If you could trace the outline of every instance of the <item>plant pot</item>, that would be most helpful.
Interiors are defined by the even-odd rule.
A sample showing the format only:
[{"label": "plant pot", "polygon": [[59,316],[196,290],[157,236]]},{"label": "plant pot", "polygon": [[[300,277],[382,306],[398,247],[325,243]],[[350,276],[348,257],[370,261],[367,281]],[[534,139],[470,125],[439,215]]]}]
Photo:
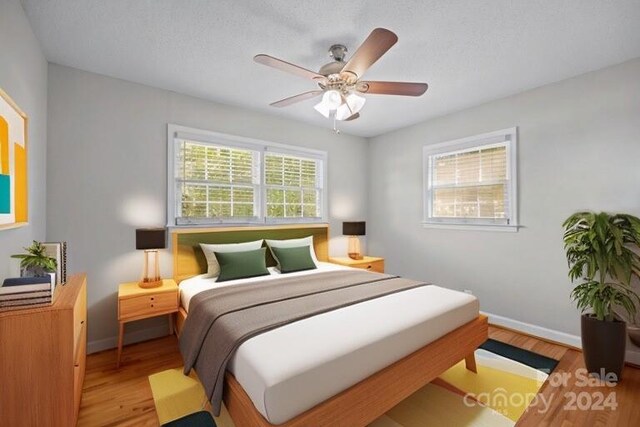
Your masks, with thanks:
[{"label": "plant pot", "polygon": [[585,363],[588,372],[593,374],[603,380],[616,382],[621,380],[621,376],[624,363],[626,347],[626,323],[618,320],[610,321],[604,321],[598,320],[595,316],[588,314],[583,314],[581,318],[581,338]]},{"label": "plant pot", "polygon": [[21,269],[21,277],[42,277],[47,276],[48,273],[44,268],[40,267],[27,267]]},{"label": "plant pot", "polygon": [[640,348],[640,326],[632,325],[627,325],[627,328],[628,334],[633,344]]}]

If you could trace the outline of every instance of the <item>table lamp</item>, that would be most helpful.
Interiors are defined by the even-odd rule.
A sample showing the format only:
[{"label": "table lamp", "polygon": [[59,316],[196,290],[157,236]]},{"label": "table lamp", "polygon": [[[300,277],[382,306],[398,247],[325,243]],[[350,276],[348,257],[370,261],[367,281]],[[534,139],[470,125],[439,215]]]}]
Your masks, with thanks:
[{"label": "table lamp", "polygon": [[355,260],[360,260],[364,258],[361,253],[359,236],[366,235],[365,231],[366,229],[364,221],[358,221],[356,222],[343,222],[343,235],[349,236],[348,245],[348,256]]},{"label": "table lamp", "polygon": [[[162,281],[160,277],[159,258],[159,249],[166,249],[166,229],[162,228],[144,229],[136,229],[136,249],[140,250],[144,250],[145,257],[143,275],[142,279],[139,283],[140,288],[154,288],[162,285]],[[151,268],[150,268],[153,263],[153,275],[150,274]],[[153,256],[153,261],[149,261]]]}]

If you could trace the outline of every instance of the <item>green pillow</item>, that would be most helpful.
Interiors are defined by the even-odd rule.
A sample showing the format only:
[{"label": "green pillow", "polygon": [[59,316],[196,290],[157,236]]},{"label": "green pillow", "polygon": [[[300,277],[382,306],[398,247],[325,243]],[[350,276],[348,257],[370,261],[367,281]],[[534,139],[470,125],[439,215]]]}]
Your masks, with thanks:
[{"label": "green pillow", "polygon": [[317,268],[310,254],[310,246],[301,246],[299,247],[282,248],[274,247],[270,247],[279,262],[279,268],[282,273],[289,273],[293,272],[313,269]]},{"label": "green pillow", "polygon": [[267,275],[270,274],[266,266],[266,257],[265,259],[266,248],[259,248],[261,249],[239,252],[214,252],[216,258],[220,266],[220,271],[217,282]]}]

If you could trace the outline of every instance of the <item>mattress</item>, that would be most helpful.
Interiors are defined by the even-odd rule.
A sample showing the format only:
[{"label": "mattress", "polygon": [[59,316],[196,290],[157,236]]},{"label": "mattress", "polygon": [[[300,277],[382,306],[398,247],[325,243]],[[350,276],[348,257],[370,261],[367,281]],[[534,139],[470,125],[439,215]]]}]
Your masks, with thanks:
[{"label": "mattress", "polygon": [[[346,307],[292,323],[251,338],[239,347],[228,366],[259,412],[272,424],[281,424],[344,390],[477,317],[479,313],[478,300],[471,295],[432,285],[393,294]],[[281,276],[273,271],[271,276],[217,284],[213,280],[202,277],[190,279],[181,283],[181,299],[186,310],[191,296],[208,288],[244,283],[248,280],[273,279]],[[338,269],[349,268],[321,262],[320,269]],[[291,273],[300,275],[315,274],[316,270],[309,272]]]}]

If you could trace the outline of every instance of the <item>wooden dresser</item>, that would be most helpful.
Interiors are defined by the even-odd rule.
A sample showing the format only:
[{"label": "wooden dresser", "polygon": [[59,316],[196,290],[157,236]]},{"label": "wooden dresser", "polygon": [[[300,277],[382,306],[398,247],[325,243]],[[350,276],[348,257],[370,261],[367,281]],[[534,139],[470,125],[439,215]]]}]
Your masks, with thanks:
[{"label": "wooden dresser", "polygon": [[80,274],[70,277],[66,285],[57,287],[54,303],[47,307],[13,310],[0,312],[0,424],[14,427],[27,426],[56,426],[67,427],[76,425],[85,371],[87,326],[86,291],[86,275]]}]

